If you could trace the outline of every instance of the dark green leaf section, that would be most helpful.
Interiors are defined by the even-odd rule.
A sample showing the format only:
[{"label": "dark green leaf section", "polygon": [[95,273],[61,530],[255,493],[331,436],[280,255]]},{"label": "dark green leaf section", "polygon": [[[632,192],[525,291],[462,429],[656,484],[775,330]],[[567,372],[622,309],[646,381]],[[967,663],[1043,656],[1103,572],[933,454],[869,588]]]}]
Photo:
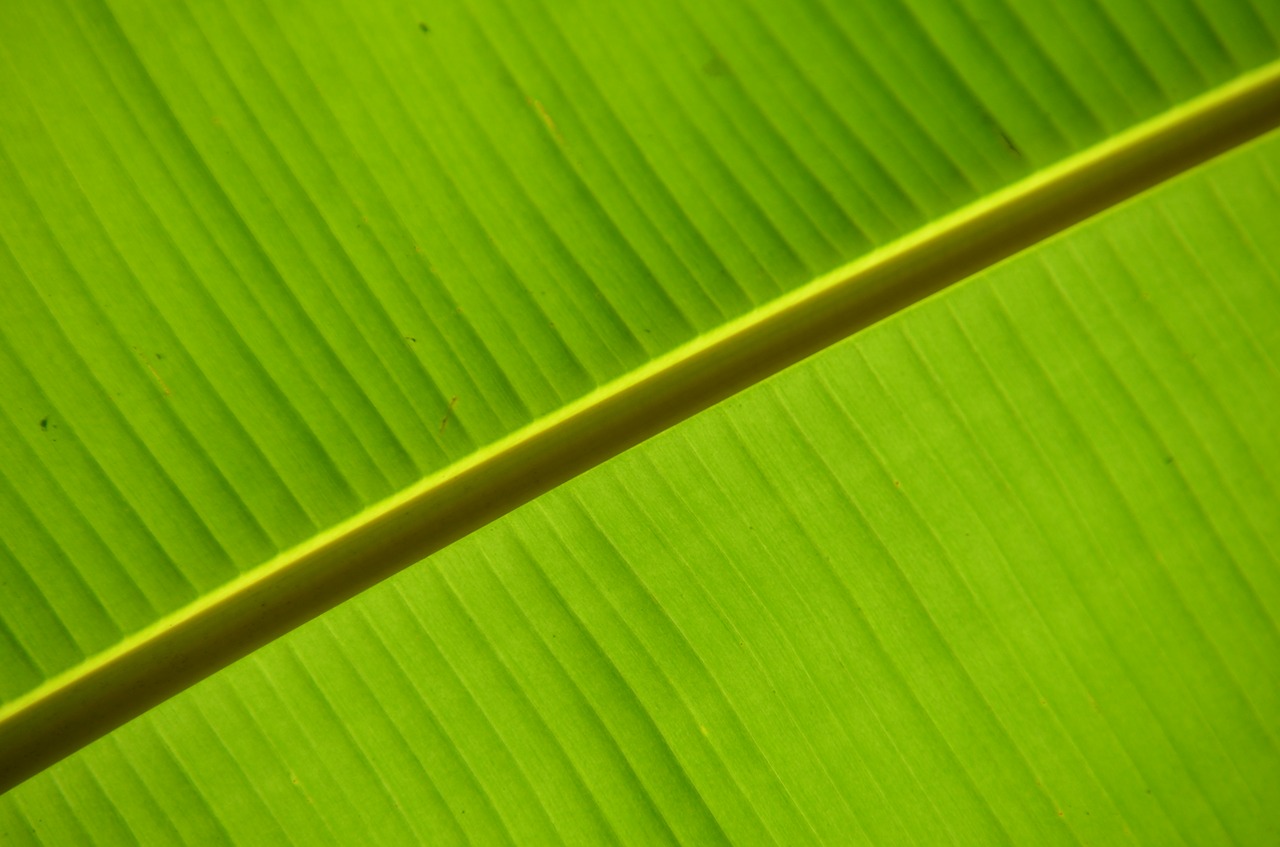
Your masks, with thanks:
[{"label": "dark green leaf section", "polygon": [[865,332],[606,463],[197,686],[8,794],[0,803],[0,833],[16,843],[165,842],[592,843],[1271,844],[1280,823],[1280,435],[1273,423],[1280,382],[1280,243],[1268,236],[1280,213],[1280,138],[1271,137],[1033,250]]},{"label": "dark green leaf section", "polygon": [[1081,3],[1067,17],[1040,3],[653,2],[607,3],[199,2],[51,2],[0,7],[0,587],[0,701],[9,701],[320,530],[698,335],[857,255],[1275,56],[1280,10],[1263,1]]}]

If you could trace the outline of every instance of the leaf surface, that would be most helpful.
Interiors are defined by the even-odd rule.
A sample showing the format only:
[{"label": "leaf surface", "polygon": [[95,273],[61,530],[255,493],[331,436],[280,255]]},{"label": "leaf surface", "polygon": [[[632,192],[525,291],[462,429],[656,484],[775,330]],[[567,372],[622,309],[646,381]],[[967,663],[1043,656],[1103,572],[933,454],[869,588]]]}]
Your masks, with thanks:
[{"label": "leaf surface", "polygon": [[[379,506],[487,453],[687,347],[773,308],[826,272],[970,207],[1276,60],[1280,15],[1269,2],[1085,4],[1068,16],[1037,3],[870,4],[734,2],[626,4],[443,4],[426,11],[401,3],[57,3],[41,9],[8,3],[0,12],[0,224],[0,585],[0,724],[35,714],[46,759],[80,743],[56,720],[117,722],[261,639],[280,609],[254,613],[258,585],[301,617],[325,607],[310,576],[291,583],[258,578],[355,529],[375,533]],[[99,686],[94,675],[132,649],[186,632],[172,662]],[[386,547],[329,557],[350,594],[370,560],[415,559],[393,531]],[[465,529],[516,503],[505,484],[479,489]],[[202,612],[239,601],[217,626],[201,630]],[[0,772],[24,774],[34,767],[25,756],[0,762]],[[649,408],[638,403],[615,427],[622,433]]]},{"label": "leaf surface", "polygon": [[17,842],[143,838],[194,842],[569,843],[1268,843],[1280,809],[1280,631],[1280,440],[1276,427],[1280,244],[1266,236],[1280,212],[1280,138],[1271,137],[926,301],[594,469],[229,668],[20,787],[0,803],[0,831]]}]

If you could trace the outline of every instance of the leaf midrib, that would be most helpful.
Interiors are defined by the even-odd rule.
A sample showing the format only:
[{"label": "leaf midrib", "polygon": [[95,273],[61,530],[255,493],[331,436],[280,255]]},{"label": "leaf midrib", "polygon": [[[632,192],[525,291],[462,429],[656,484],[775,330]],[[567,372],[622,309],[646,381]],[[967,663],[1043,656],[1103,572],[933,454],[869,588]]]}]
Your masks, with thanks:
[{"label": "leaf midrib", "polygon": [[689,342],[294,547],[0,708],[0,793],[186,687],[399,570],[435,552],[546,491],[676,423],[891,314],[1280,124],[1280,62],[1274,62],[952,213]]}]

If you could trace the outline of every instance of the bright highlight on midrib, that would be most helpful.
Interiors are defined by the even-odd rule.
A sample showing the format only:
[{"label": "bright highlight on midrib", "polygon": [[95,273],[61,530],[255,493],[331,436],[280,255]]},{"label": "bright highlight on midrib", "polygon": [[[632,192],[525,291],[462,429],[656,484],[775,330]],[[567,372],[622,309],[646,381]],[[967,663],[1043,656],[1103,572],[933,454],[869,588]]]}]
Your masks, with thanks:
[{"label": "bright highlight on midrib", "polygon": [[1274,63],[989,196],[839,268],[672,351],[300,544],[46,683],[0,710],[0,790],[5,790],[197,680],[391,574],[628,447],[852,333],[1097,212],[1280,123],[1280,63]]}]

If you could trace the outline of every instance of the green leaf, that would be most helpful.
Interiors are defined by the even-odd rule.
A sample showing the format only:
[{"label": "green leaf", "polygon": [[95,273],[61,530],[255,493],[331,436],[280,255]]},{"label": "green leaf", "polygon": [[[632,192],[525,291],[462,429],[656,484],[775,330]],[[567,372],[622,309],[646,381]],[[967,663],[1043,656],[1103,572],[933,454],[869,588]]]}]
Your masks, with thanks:
[{"label": "green leaf", "polygon": [[[12,3],[0,10],[0,385],[0,772],[6,787],[300,622],[624,448],[927,294],[1280,121],[1279,12],[1270,4],[1086,4],[1066,15],[1038,4],[799,3],[447,4],[425,11],[395,3],[58,3],[39,10]],[[587,628],[583,650],[555,658],[606,657],[647,723],[598,756],[590,738],[546,748],[552,712],[532,698],[547,675],[523,677],[485,751],[449,752],[470,724],[439,705],[437,744],[390,729],[351,748],[378,761],[336,799],[394,840],[424,837],[445,808],[460,833],[459,796],[476,797],[515,839],[818,836],[855,832],[850,782],[829,774],[844,755],[793,701],[787,714],[828,782],[812,783],[757,743],[782,709],[725,686],[702,651],[719,650],[709,623],[640,646],[656,658],[637,683],[616,662],[617,644]],[[1090,444],[1146,445],[1159,431],[1139,392],[1120,377],[1087,383],[1105,410],[1069,411],[1073,395],[1044,370],[1015,385],[1002,374],[1028,357],[1024,344],[1066,342],[1058,304],[1009,306],[987,353],[972,334],[932,354],[950,363],[972,347],[992,382],[938,368],[936,392],[999,397],[1036,446],[1008,455],[979,405],[970,446],[1017,482],[1051,466],[1066,509],[1092,547],[1040,529],[1043,560],[1122,567],[1169,533],[1204,571],[1214,562],[1262,598],[1272,551],[1274,449],[1261,430],[1273,367],[1263,332],[1275,308],[1264,287],[1227,302],[1248,343],[1221,363],[1263,362],[1249,387],[1226,404],[1229,376],[1168,377],[1160,396],[1183,412],[1186,442],[1240,492],[1185,478],[1199,524],[1146,474],[1141,498],[1090,499],[1125,463]],[[1118,673],[1175,740],[1191,730],[1147,702],[1166,688],[1141,688],[1144,661],[1181,668],[1206,692],[1194,715],[1204,721],[1255,674],[1275,680],[1271,617],[1223,613],[1240,599],[1206,575],[1204,584],[1171,583],[1188,609],[1175,642],[1118,640],[1111,605],[1095,610]],[[1265,690],[1216,737],[1224,761],[1261,779],[1240,802],[1206,789],[1167,823],[1190,839],[1259,836],[1275,751],[1247,733],[1274,723]],[[568,525],[559,554],[521,540],[530,567],[615,552],[618,586],[603,563],[587,574],[628,632],[676,613],[615,594],[654,557],[607,511]],[[884,505],[854,509],[875,532],[805,533],[815,558],[882,553],[895,562],[945,548],[952,500],[940,490],[897,517]],[[760,515],[820,515],[861,479],[818,485],[822,462],[746,455],[719,484]],[[977,793],[1007,833],[1020,760],[991,760],[985,782],[966,763],[962,726],[933,718],[885,737],[920,745]],[[1233,270],[1267,247],[1263,212],[1202,222],[1226,230],[1201,252],[1170,260],[1168,232],[1117,253],[1172,261],[1171,292],[1217,260]],[[390,670],[368,683],[364,711],[421,702],[449,672],[466,681],[451,710],[512,688],[472,647],[397,690]],[[668,518],[666,555],[727,576],[739,558],[712,551],[750,533],[709,504]],[[673,702],[645,700],[696,685],[701,673],[737,720],[736,739],[665,734]],[[751,430],[760,444],[817,441],[872,417],[859,385],[831,390],[847,417],[824,424],[822,405]],[[254,755],[237,746],[223,776],[182,800],[237,784],[237,808],[210,813],[241,838],[278,812],[273,797],[242,809]],[[71,818],[144,802],[167,766],[152,738],[133,777],[70,804]],[[1080,310],[1083,343],[1057,351],[1069,376],[1109,357],[1102,339],[1131,336],[1134,313]],[[597,493],[654,514],[707,494],[672,471]],[[424,817],[394,812],[395,774],[426,773],[463,762],[471,782],[413,797]],[[751,599],[783,636],[802,626],[747,580],[698,588],[723,615]],[[634,775],[621,812],[582,799],[656,748],[678,783]],[[995,661],[979,640],[954,642],[932,615],[900,629],[951,656],[985,692],[970,663]],[[1164,316],[1172,346],[1142,353],[1150,368],[1172,367],[1205,309],[1192,303]],[[355,716],[299,705],[311,744],[357,737]],[[923,342],[884,360],[882,385],[906,417],[928,399],[887,364],[925,356]],[[1045,297],[1086,271],[1107,285],[1116,274],[1055,260],[1018,291]],[[981,608],[1015,665],[1030,662],[1018,625]],[[920,437],[866,434],[867,461],[921,449]],[[152,805],[136,825],[195,826],[201,815]],[[194,747],[247,744],[261,715]],[[1114,508],[1133,526],[1102,533],[1081,516]],[[818,609],[839,586],[803,583],[795,600]],[[489,533],[417,570],[434,580]],[[1124,597],[1141,607],[1175,594],[1137,581]],[[782,674],[791,658],[754,649],[760,678]],[[1052,427],[1014,401],[1020,391],[1057,410]],[[1008,516],[975,500],[973,516],[997,536]],[[1251,175],[1214,178],[1217,192],[1261,190]],[[872,839],[947,819],[945,813],[881,830],[858,823]],[[308,696],[312,669],[279,690],[280,703]],[[1189,774],[1215,765],[1168,742]],[[326,819],[315,833],[347,840],[359,829]],[[278,839],[304,837],[305,814],[276,828]],[[795,538],[764,536],[758,549],[779,556]],[[497,598],[493,614],[545,625]],[[354,680],[320,700],[351,701],[361,689]],[[959,788],[939,808],[968,809]],[[85,831],[112,841],[105,817]],[[331,661],[365,661],[330,648]]]},{"label": "green leaf", "polygon": [[13,792],[0,808],[6,836],[73,841],[141,836],[161,841],[711,843],[1266,843],[1279,825],[1280,761],[1275,716],[1280,713],[1280,439],[1276,426],[1280,243],[1266,236],[1280,213],[1280,138],[1272,138],[978,277],[867,331],[598,467],[188,691]]}]

